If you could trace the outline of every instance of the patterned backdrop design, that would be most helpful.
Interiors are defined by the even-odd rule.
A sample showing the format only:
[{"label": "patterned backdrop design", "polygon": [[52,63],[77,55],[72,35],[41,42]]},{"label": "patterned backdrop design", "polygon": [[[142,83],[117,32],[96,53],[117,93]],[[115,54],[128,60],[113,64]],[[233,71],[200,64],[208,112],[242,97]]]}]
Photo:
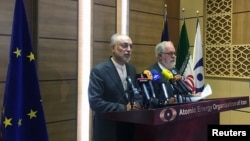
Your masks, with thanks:
[{"label": "patterned backdrop design", "polygon": [[250,59],[250,45],[232,45],[232,0],[206,0],[206,12],[207,14],[205,18],[205,59],[205,76],[218,77],[234,78],[249,79],[250,77],[250,65],[249,61]]}]

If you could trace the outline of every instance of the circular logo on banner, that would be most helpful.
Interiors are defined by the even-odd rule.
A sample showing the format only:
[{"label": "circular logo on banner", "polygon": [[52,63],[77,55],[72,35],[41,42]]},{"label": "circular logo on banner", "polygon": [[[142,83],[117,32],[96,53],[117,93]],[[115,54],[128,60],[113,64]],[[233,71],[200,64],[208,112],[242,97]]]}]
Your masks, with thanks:
[{"label": "circular logo on banner", "polygon": [[162,121],[165,122],[171,121],[175,119],[177,115],[177,113],[175,109],[173,108],[168,108],[164,109],[161,111],[159,116]]}]

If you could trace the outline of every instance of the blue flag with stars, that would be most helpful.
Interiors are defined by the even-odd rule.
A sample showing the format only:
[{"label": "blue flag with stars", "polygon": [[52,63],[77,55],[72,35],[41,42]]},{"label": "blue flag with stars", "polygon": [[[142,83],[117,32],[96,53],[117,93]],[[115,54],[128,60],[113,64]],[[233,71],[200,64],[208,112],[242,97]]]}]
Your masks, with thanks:
[{"label": "blue flag with stars", "polygon": [[23,0],[16,0],[15,5],[10,46],[9,61],[6,82],[3,105],[1,121],[1,135],[0,137],[2,141],[48,141],[48,137],[41,97],[36,67],[35,60],[35,56],[32,50],[32,46],[24,5]]},{"label": "blue flag with stars", "polygon": [[169,41],[169,37],[168,26],[168,20],[165,16],[164,26],[161,37],[161,42],[164,41]]}]

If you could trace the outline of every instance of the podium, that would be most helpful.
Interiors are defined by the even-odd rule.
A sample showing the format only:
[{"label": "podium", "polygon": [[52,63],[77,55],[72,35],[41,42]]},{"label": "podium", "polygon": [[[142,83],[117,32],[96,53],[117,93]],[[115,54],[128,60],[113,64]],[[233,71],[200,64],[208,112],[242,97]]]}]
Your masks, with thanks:
[{"label": "podium", "polygon": [[185,103],[175,104],[170,104],[165,107],[160,108],[135,111],[113,112],[107,112],[102,114],[102,118],[119,122],[124,122],[133,123],[135,126],[135,140],[138,141],[207,141],[207,134],[208,136],[207,126],[210,125],[219,124],[220,112],[232,110],[247,107],[249,107],[249,96],[245,96],[241,97],[235,97],[212,99],[207,99],[196,102]]}]

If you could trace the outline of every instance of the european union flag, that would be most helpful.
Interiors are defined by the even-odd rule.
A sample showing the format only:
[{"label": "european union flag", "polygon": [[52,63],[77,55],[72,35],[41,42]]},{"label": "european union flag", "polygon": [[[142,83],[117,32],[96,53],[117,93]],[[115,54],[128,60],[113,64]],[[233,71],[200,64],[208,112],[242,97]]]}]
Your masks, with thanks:
[{"label": "european union flag", "polygon": [[164,26],[161,37],[161,41],[169,41],[169,37],[168,26],[168,21],[166,17],[165,16]]},{"label": "european union flag", "polygon": [[14,16],[13,20],[11,41],[9,58],[9,62],[7,75],[6,82],[3,105],[1,123],[1,141],[48,141],[48,137],[45,119],[42,104],[38,79],[35,61],[35,56],[32,50],[32,46],[30,36],[26,15],[23,0],[16,0],[14,12]]}]

